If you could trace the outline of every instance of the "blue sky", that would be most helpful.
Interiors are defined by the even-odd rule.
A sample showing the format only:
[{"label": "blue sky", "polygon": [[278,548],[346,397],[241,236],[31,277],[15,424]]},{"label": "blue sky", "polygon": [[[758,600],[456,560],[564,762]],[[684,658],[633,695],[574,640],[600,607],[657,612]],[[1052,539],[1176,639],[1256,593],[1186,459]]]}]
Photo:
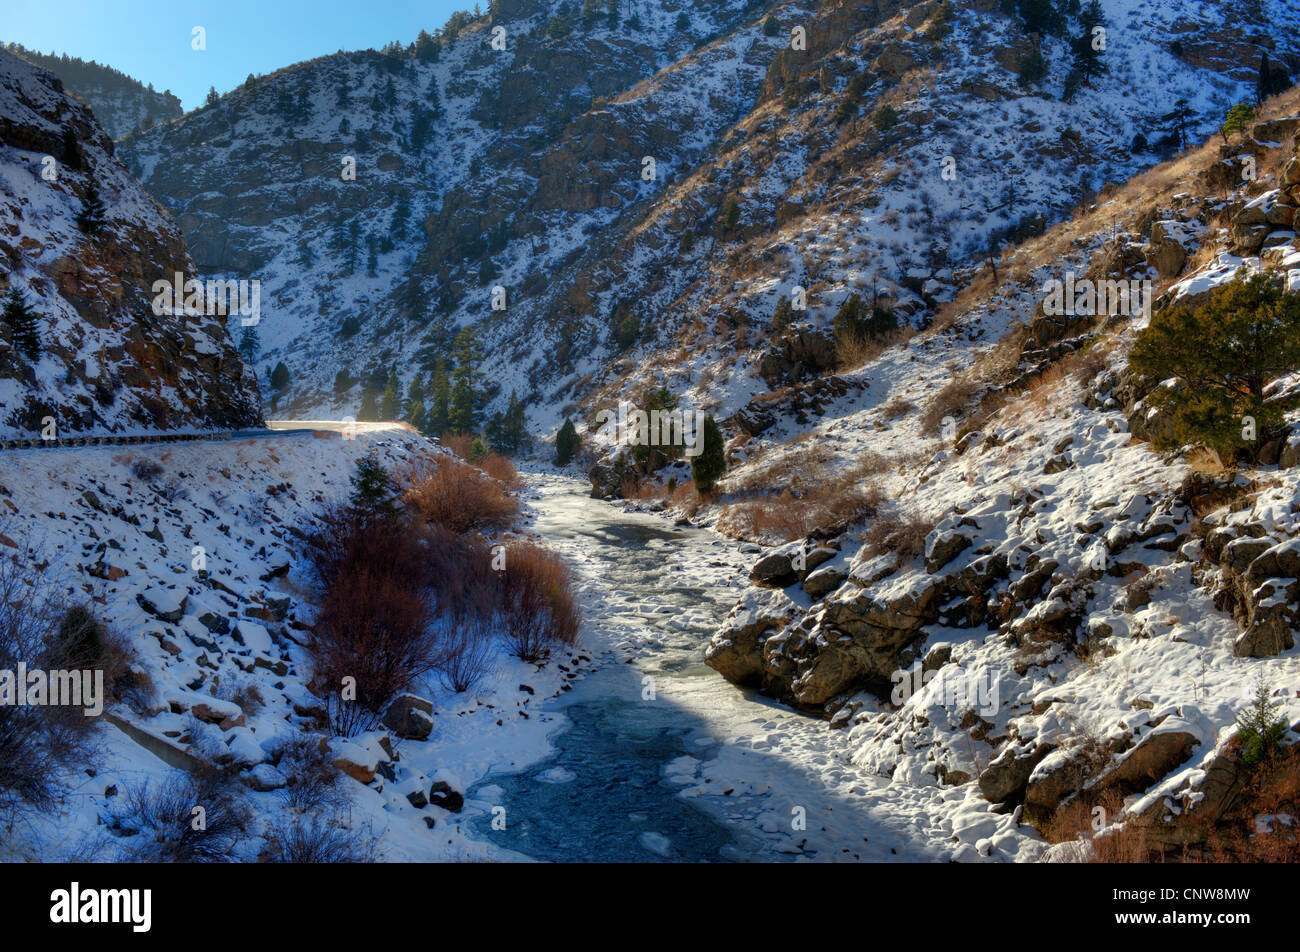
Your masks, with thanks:
[{"label": "blue sky", "polygon": [[[336,51],[379,47],[390,41],[412,42],[421,28],[431,32],[443,25],[455,9],[474,9],[474,0],[222,0],[218,2],[190,0],[58,0],[0,0],[0,39],[43,52],[65,53],[111,66],[159,90],[168,89],[180,97],[186,110],[200,106],[210,86],[223,93],[242,83],[249,73],[263,74],[291,64]],[[197,25],[206,29],[206,51],[192,50],[192,31]]]}]

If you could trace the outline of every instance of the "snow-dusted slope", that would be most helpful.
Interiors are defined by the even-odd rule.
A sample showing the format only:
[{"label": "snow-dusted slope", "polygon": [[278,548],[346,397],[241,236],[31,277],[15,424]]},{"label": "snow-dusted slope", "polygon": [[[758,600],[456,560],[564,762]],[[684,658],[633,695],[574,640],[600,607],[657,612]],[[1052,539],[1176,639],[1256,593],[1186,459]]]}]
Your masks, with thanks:
[{"label": "snow-dusted slope", "polygon": [[[36,355],[16,344],[13,327],[4,327],[0,348],[0,436],[32,439],[123,432],[243,427],[261,420],[255,382],[245,371],[219,315],[156,313],[154,282],[196,275],[182,236],[173,221],[114,157],[114,145],[83,103],[65,93],[54,75],[0,50],[0,293],[18,292],[35,315]],[[102,229],[85,231],[77,223],[93,187],[104,207]]]},{"label": "snow-dusted slope", "polygon": [[[1230,104],[1250,97],[1260,49],[1272,49],[1275,63],[1296,58],[1297,11],[1287,4],[1105,2],[1106,72],[1062,102],[1076,20],[1036,45],[1019,21],[980,3],[795,4],[767,5],[643,3],[637,21],[575,16],[556,26],[555,4],[518,0],[442,39],[437,60],[414,52],[341,54],[281,71],[126,145],[141,178],[178,216],[204,268],[263,278],[272,307],[261,330],[263,374],[283,359],[293,376],[277,405],[339,413],[358,409],[361,378],[396,369],[403,383],[432,369],[459,327],[474,324],[485,342],[484,380],[498,402],[515,390],[532,395],[534,426],[545,431],[576,396],[592,410],[655,379],[724,416],[764,389],[754,367],[771,342],[770,318],[777,299],[798,284],[809,292],[808,320],[825,325],[848,292],[878,290],[914,323],[922,323],[961,286],[960,268],[981,258],[991,242],[1065,218],[1089,193],[1153,164],[1160,156],[1132,148],[1138,132],[1152,143],[1170,131],[1161,118],[1182,97],[1198,115],[1192,130],[1210,131]],[[1022,85],[1016,75],[1037,50],[1044,57],[1045,78]],[[723,234],[717,224],[727,198],[740,202],[739,226]],[[860,96],[855,118],[835,117],[856,77]],[[883,133],[871,119],[887,103],[903,118]],[[355,182],[340,176],[349,155],[358,161]],[[794,28],[804,30],[806,49],[790,49]],[[497,286],[505,291],[505,309],[492,307]],[[506,48],[491,45],[499,27]]]}]

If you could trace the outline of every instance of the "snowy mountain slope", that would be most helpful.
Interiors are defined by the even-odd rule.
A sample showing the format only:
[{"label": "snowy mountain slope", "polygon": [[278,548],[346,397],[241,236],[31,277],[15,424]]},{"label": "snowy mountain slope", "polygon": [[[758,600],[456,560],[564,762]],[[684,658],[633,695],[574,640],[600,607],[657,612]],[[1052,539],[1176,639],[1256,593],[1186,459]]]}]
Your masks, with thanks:
[{"label": "snowy mountain slope", "polygon": [[[177,214],[205,268],[262,277],[277,310],[262,328],[262,372],[284,359],[293,377],[276,405],[341,413],[358,408],[361,377],[396,367],[403,383],[432,369],[459,327],[474,324],[485,342],[484,378],[496,404],[515,390],[533,395],[533,424],[545,431],[576,396],[591,411],[656,379],[725,416],[765,389],[754,366],[773,342],[768,323],[777,299],[798,283],[810,293],[806,319],[824,326],[848,292],[877,290],[914,323],[924,323],[961,283],[951,272],[981,259],[991,242],[1057,221],[1108,180],[1122,181],[1159,158],[1131,148],[1138,132],[1153,142],[1169,130],[1159,118],[1185,96],[1206,131],[1232,103],[1249,97],[1260,50],[1270,49],[1276,63],[1295,59],[1296,10],[1287,4],[1138,3],[1104,3],[1107,71],[1063,103],[1070,33],[1037,41],[991,4],[789,4],[773,7],[770,36],[765,6],[642,4],[637,21],[573,16],[557,25],[551,4],[509,3],[444,37],[437,54],[342,54],[281,71],[125,146],[144,183]],[[706,366],[729,360],[728,371],[701,388],[690,360],[664,359],[679,347]],[[729,196],[739,200],[739,225],[724,235],[716,226]],[[1047,74],[1022,86],[1016,76],[1038,50]],[[882,104],[898,109],[902,123],[882,132],[871,121]],[[836,121],[856,76],[857,117]],[[357,181],[341,180],[343,156],[359,158]],[[793,28],[804,28],[807,50],[790,49]],[[492,310],[495,286],[505,289],[506,309]],[[506,49],[491,48],[495,27],[505,29]],[[656,163],[651,182],[641,178],[647,156]],[[941,174],[950,155],[956,176]]]},{"label": "snowy mountain slope", "polygon": [[[6,325],[0,357],[0,432],[9,437],[72,436],[112,432],[240,427],[261,421],[255,382],[246,375],[220,316],[155,313],[155,281],[194,276],[194,268],[176,224],[114,157],[114,145],[82,102],[66,94],[55,76],[4,51],[0,54],[0,289],[18,293],[34,316],[35,355],[17,342],[14,328]],[[93,188],[103,206],[101,227],[91,232],[79,225]],[[57,433],[46,429],[46,418],[52,416]]]},{"label": "snowy mountain slope", "polygon": [[65,55],[43,54],[15,43],[5,44],[8,51],[53,73],[60,78],[67,90],[90,105],[98,121],[113,139],[117,139],[141,128],[149,128],[155,123],[179,117],[183,113],[180,100],[169,91],[159,92],[110,67]]},{"label": "snowy mountain slope", "polygon": [[[858,471],[859,488],[874,487],[872,510],[800,570],[790,560],[817,547],[817,540],[794,542],[755,565],[755,582],[712,641],[707,662],[733,680],[755,685],[842,728],[856,764],[901,783],[974,789],[1054,836],[1075,837],[1068,810],[1103,803],[1112,824],[1133,823],[1152,850],[1204,846],[1208,830],[1231,806],[1238,715],[1262,682],[1291,726],[1300,722],[1295,632],[1300,629],[1300,565],[1291,560],[1300,526],[1300,411],[1290,411],[1290,432],[1261,450],[1262,466],[1223,475],[1181,454],[1157,455],[1147,441],[1158,426],[1124,360],[1146,316],[1054,318],[1043,311],[1045,282],[1065,276],[1151,281],[1159,308],[1205,293],[1239,274],[1280,271],[1293,289],[1300,256],[1292,223],[1300,197],[1300,96],[1292,89],[1240,141],[1214,142],[1108,193],[1087,213],[1015,248],[1002,263],[1002,279],[973,281],[949,321],[889,349],[843,377],[849,385],[815,420],[799,424],[786,414],[756,437],[735,439],[721,506],[704,510],[731,533],[763,535],[746,488],[762,486],[770,502],[783,489],[770,473],[795,473],[805,487],[835,482],[837,472]],[[988,836],[975,830],[958,848],[965,858],[999,855]],[[1243,156],[1259,161],[1259,178],[1242,180]],[[1295,386],[1294,373],[1272,385],[1277,400]]]}]

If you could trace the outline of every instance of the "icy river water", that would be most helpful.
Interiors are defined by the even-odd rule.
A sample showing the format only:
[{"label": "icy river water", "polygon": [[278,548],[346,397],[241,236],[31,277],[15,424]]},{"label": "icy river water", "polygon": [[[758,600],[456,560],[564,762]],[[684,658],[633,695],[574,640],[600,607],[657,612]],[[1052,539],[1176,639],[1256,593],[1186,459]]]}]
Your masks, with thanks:
[{"label": "icy river water", "polygon": [[586,496],[586,483],[566,477],[533,473],[528,477],[535,532],[572,562],[579,578],[584,614],[582,645],[599,663],[553,704],[565,723],[551,739],[553,754],[519,772],[491,774],[468,793],[512,804],[507,830],[489,830],[490,816],[476,822],[475,835],[518,854],[549,861],[635,861],[918,860],[946,858],[936,846],[942,835],[921,795],[916,802],[850,763],[843,733],[829,730],[825,721],[798,715],[766,698],[731,685],[701,662],[709,637],[735,602],[754,554],[704,528],[676,527],[660,516],[628,512]]}]

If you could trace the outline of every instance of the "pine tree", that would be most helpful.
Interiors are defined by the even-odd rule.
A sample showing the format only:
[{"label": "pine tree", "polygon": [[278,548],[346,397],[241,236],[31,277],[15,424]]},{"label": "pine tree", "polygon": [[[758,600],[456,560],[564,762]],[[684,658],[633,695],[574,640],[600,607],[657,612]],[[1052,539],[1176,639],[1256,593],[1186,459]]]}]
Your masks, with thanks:
[{"label": "pine tree", "polygon": [[82,207],[76,218],[77,227],[86,235],[96,235],[103,231],[106,224],[106,209],[99,195],[97,188],[93,181],[88,184]]},{"label": "pine tree", "polygon": [[219,101],[220,97],[215,88],[210,86],[210,88],[205,97],[205,105],[210,106],[214,105]]},{"label": "pine tree", "polygon": [[1091,0],[1080,13],[1080,25],[1083,33],[1072,42],[1071,47],[1074,67],[1084,84],[1091,85],[1092,78],[1105,72],[1107,68],[1102,59],[1102,50],[1098,49],[1093,30],[1104,27],[1104,18],[1099,0]]},{"label": "pine tree", "polygon": [[1238,763],[1248,772],[1252,772],[1276,753],[1288,729],[1288,721],[1280,714],[1281,704],[1273,700],[1262,678],[1258,683],[1253,701],[1247,708],[1239,713],[1236,721],[1241,752]]},{"label": "pine tree", "polygon": [[372,452],[357,461],[356,470],[351,479],[353,489],[350,500],[353,510],[364,515],[387,515],[395,511],[396,505],[389,475],[385,469]]},{"label": "pine tree", "polygon": [[363,388],[361,398],[360,407],[357,414],[357,421],[373,422],[378,420],[379,416],[377,396],[374,390],[369,388]]},{"label": "pine tree", "polygon": [[290,372],[285,363],[281,361],[276,364],[273,370],[270,379],[270,384],[272,389],[279,390],[287,386],[290,381]]},{"label": "pine tree", "polygon": [[440,436],[450,430],[450,410],[451,392],[449,378],[444,360],[439,359],[434,372],[431,387],[431,401],[426,412],[426,431],[433,436]]},{"label": "pine tree", "polygon": [[556,442],[556,464],[560,466],[567,465],[579,451],[581,442],[574,425],[570,419],[566,418],[557,435]]},{"label": "pine tree", "polygon": [[379,417],[381,421],[394,421],[400,416],[400,382],[394,369],[390,374],[387,380],[379,406]]},{"label": "pine tree", "polygon": [[424,387],[418,370],[413,376],[407,390],[405,405],[405,419],[409,422],[415,423],[411,414],[411,407],[417,403],[423,406],[425,396]]},{"label": "pine tree", "polygon": [[789,297],[782,296],[778,302],[773,317],[773,329],[775,333],[782,334],[788,329],[793,319],[793,308]]},{"label": "pine tree", "polygon": [[1175,109],[1161,117],[1161,121],[1170,123],[1170,130],[1169,138],[1177,142],[1180,150],[1187,149],[1187,125],[1190,120],[1195,118],[1195,114],[1186,98],[1181,98],[1175,102]]},{"label": "pine tree", "polygon": [[738,226],[740,218],[740,209],[739,202],[734,196],[730,196],[726,200],[721,211],[719,222],[724,233],[730,233]]},{"label": "pine tree", "polygon": [[39,359],[41,349],[35,313],[26,302],[25,298],[17,286],[13,286],[6,298],[3,313],[0,317],[6,325],[10,326],[13,345],[33,364]]},{"label": "pine tree", "polygon": [[456,433],[475,433],[477,425],[475,377],[477,363],[481,357],[478,341],[471,328],[466,327],[458,334],[454,346],[454,354],[456,363],[451,394],[449,429]]},{"label": "pine tree", "polygon": [[[1158,386],[1144,402],[1168,414],[1167,423],[1154,443],[1159,450],[1174,449],[1189,443],[1207,446],[1225,461],[1240,451],[1252,456],[1263,442],[1262,437],[1281,425],[1284,411],[1278,402],[1265,399],[1265,388],[1275,379],[1300,368],[1300,297],[1286,292],[1284,278],[1267,272],[1219,285],[1204,302],[1194,305],[1180,304],[1157,312],[1137,338],[1128,360],[1133,371],[1151,381],[1177,380],[1178,386]],[[1242,430],[1245,416],[1254,419],[1255,440]]]},{"label": "pine tree", "polygon": [[701,452],[692,460],[692,477],[698,492],[706,494],[712,491],[717,481],[725,472],[726,468],[724,443],[721,432],[712,416],[705,416],[702,434],[696,434],[695,438],[704,440]]},{"label": "pine tree", "polygon": [[260,339],[255,327],[250,326],[243,328],[238,346],[241,355],[246,363],[251,363],[255,362],[261,351]]}]

